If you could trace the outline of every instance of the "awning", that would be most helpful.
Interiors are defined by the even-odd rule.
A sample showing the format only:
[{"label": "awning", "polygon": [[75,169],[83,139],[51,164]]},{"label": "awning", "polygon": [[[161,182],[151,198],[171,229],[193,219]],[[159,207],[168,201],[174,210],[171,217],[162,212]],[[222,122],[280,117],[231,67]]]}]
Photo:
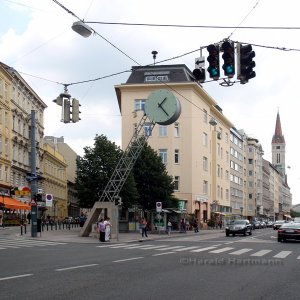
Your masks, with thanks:
[{"label": "awning", "polygon": [[289,215],[284,215],[284,217],[289,218],[293,218]]},{"label": "awning", "polygon": [[6,197],[1,197],[0,195],[0,203],[5,205],[3,206],[8,209],[16,209],[27,210],[31,210],[31,206],[27,204],[12,198]]}]

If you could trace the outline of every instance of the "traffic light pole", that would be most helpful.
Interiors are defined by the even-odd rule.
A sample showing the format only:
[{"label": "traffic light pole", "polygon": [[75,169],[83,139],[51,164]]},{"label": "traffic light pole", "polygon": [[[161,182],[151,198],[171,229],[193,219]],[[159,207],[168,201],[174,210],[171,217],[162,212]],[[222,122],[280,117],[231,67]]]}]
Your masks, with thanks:
[{"label": "traffic light pole", "polygon": [[36,143],[35,139],[36,129],[35,110],[31,110],[31,128],[30,132],[31,136],[31,173],[34,177],[34,178],[31,182],[31,222],[31,237],[37,237],[37,215],[38,211],[37,204],[34,198],[37,192],[37,186],[36,165]]}]

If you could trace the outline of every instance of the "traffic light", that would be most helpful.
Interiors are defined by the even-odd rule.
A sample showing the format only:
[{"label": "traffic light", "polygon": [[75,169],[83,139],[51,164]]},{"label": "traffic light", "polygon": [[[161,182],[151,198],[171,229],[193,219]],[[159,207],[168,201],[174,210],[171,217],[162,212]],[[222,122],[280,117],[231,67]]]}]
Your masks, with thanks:
[{"label": "traffic light", "polygon": [[66,123],[70,123],[70,100],[66,98],[63,101],[63,105],[62,118],[62,122]]},{"label": "traffic light", "polygon": [[253,72],[253,69],[256,65],[253,59],[255,57],[255,53],[256,52],[252,51],[252,47],[251,44],[243,45],[239,43],[237,45],[237,78],[240,79],[241,84],[243,84],[247,83],[249,79],[256,77],[256,74],[254,70]]},{"label": "traffic light", "polygon": [[232,78],[235,74],[235,62],[234,43],[232,42],[226,41],[222,43],[221,50],[225,53],[223,53],[222,57],[224,61],[222,68],[224,71],[225,76],[227,76],[230,78]]},{"label": "traffic light", "polygon": [[205,82],[206,77],[205,70],[205,59],[204,57],[200,57],[195,59],[195,69],[193,70],[193,74],[196,80],[202,83]]},{"label": "traffic light", "polygon": [[42,196],[42,194],[38,193],[36,195],[36,201],[38,202],[42,202],[43,201]]},{"label": "traffic light", "polygon": [[214,80],[218,80],[220,76],[220,72],[219,55],[219,45],[209,44],[211,45],[207,46],[207,50],[209,53],[207,60],[209,62],[209,66],[207,69],[210,75],[210,78],[213,78]]},{"label": "traffic light", "polygon": [[79,116],[81,112],[80,113],[80,109],[79,111],[81,105],[80,104],[78,100],[74,98],[72,100],[72,122],[74,122],[74,123],[79,121],[80,120],[81,120]]}]

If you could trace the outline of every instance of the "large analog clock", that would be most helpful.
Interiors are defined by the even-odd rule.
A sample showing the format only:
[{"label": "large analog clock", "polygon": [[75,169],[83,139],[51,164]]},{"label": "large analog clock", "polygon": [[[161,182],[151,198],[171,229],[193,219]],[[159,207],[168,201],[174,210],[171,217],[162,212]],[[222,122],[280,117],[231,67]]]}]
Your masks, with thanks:
[{"label": "large analog clock", "polygon": [[173,93],[168,90],[164,89],[160,89],[155,91],[151,93],[145,103],[145,112],[147,116],[152,122],[157,123],[161,125],[169,125],[175,122],[179,118],[181,111],[181,106],[179,100],[175,97]]}]

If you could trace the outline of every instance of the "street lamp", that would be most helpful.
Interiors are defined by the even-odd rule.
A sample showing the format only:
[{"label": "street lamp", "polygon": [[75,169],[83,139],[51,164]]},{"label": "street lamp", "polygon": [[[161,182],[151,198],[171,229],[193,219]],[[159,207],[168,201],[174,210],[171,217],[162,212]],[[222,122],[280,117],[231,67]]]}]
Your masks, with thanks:
[{"label": "street lamp", "polygon": [[78,22],[74,22],[72,26],[72,30],[84,37],[86,38],[90,36],[93,32],[93,30],[87,25],[84,22],[80,21],[76,21]]}]

